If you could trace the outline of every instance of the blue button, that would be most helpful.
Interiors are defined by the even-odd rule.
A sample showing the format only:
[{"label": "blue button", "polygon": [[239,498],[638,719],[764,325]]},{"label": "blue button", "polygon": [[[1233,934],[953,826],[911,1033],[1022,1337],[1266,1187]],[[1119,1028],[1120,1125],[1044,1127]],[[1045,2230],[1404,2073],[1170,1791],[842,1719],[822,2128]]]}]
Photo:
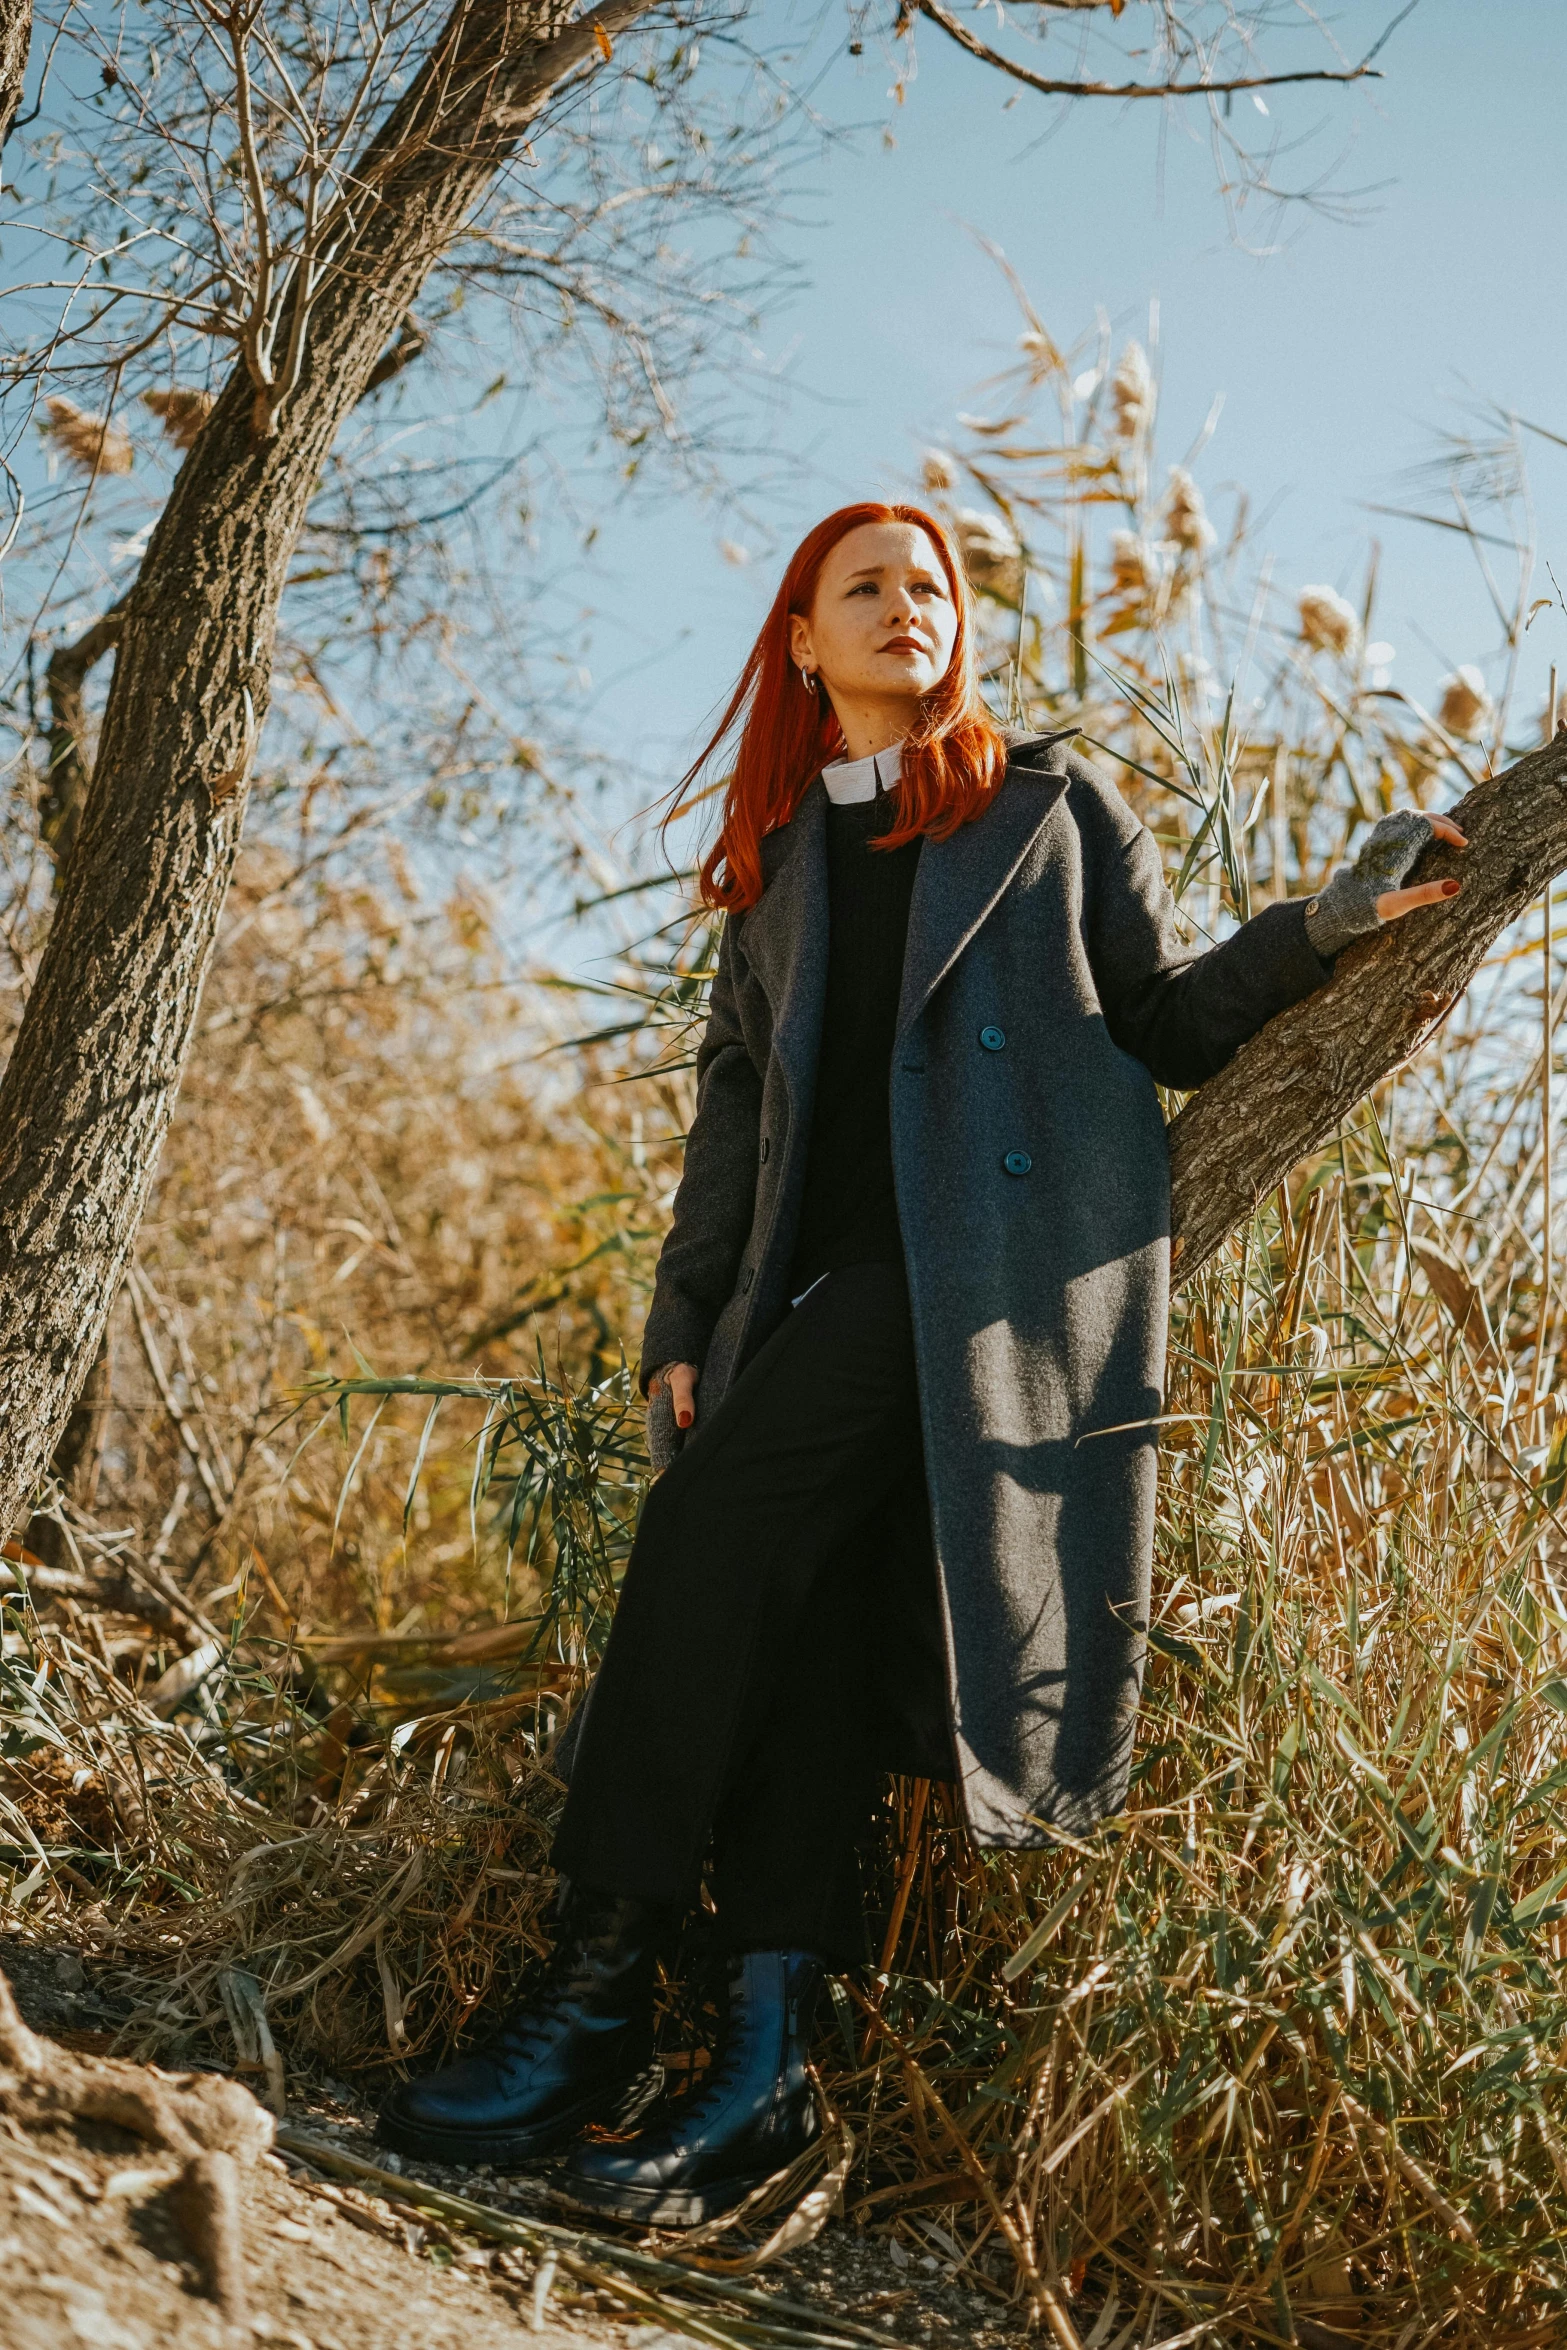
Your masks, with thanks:
[{"label": "blue button", "polygon": [[1005,1172],[1010,1176],[1021,1177],[1030,1174],[1033,1163],[1030,1154],[1021,1150],[1012,1150],[1005,1154],[1002,1163]]},{"label": "blue button", "polygon": [[1006,1040],[1004,1031],[997,1026],[988,1025],[979,1031],[979,1041],[983,1049],[989,1052],[998,1052],[1005,1048]]}]

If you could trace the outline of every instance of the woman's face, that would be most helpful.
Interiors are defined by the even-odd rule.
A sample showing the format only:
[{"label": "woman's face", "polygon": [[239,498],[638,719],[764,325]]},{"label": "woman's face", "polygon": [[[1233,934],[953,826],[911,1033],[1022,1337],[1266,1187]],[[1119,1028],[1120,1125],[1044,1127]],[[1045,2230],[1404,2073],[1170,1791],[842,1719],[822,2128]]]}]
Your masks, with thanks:
[{"label": "woman's face", "polygon": [[840,540],[825,560],[809,615],[791,617],[791,652],[796,664],[817,672],[842,717],[847,707],[906,705],[911,724],[919,701],[939,683],[950,664],[959,620],[938,552],[925,531],[910,523],[863,523]]}]

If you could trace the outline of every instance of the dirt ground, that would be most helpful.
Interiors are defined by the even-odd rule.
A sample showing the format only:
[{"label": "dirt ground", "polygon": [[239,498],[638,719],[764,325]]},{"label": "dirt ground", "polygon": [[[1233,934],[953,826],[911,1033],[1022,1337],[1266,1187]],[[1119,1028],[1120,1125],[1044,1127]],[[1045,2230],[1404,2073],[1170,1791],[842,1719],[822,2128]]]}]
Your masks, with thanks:
[{"label": "dirt ground", "polygon": [[[525,2253],[472,2249],[444,2225],[314,2171],[290,2152],[271,2151],[248,2171],[244,2221],[251,2340],[317,2350],[495,2350],[527,2329],[544,2349],[570,2341],[674,2350],[681,2337],[611,2298],[557,2277],[543,2310],[535,2310],[534,2263]],[[177,2210],[179,2165],[128,2132],[100,2121],[24,2128],[0,2112],[0,2350],[233,2350],[237,2337],[208,2296]],[[1016,2336],[1002,2296],[951,2280],[939,2242],[923,2255],[834,2222],[814,2244],[766,2269],[755,2285],[870,2328],[890,2344],[998,2346]],[[514,2216],[562,2220],[548,2173],[515,2179],[399,2161],[373,2146],[371,2110],[349,2083],[289,2083],[289,2122],[326,2143]],[[0,1960],[31,2029],[80,2054],[107,2054],[120,2020],[75,1955],[0,1938]]]},{"label": "dirt ground", "polygon": [[[0,2341],[13,2350],[158,2350],[171,2342],[197,2350],[231,2350],[233,2334],[201,2289],[169,2202],[176,2166],[149,2160],[147,2147],[111,2127],[79,2124],[69,2129],[0,2137]],[[372,2218],[369,2203],[357,2219],[312,2191],[271,2155],[260,2158],[244,2213],[254,2339],[304,2350],[383,2350],[391,2342],[416,2350],[496,2350],[516,2340],[519,2312],[531,2311],[529,2289],[487,2253],[435,2260],[422,2230]],[[564,2328],[549,2323],[536,2339],[563,2342]]]}]

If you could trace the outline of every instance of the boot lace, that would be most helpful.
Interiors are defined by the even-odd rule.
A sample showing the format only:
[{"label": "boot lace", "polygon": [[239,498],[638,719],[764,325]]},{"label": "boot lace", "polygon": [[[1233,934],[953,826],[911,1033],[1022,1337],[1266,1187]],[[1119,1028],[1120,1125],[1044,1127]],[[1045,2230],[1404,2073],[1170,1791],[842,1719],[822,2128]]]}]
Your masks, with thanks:
[{"label": "boot lace", "polygon": [[544,1978],[530,1998],[501,2021],[489,2046],[508,2055],[525,2055],[549,2038],[552,2028],[562,2022],[573,1997],[573,1978],[581,1954],[564,1943],[556,1947]]},{"label": "boot lace", "polygon": [[670,2120],[683,2130],[706,2119],[743,2070],[747,2037],[738,2017],[732,2016],[726,2021],[724,2032],[711,2062],[704,2070],[700,2084],[672,2104]]}]

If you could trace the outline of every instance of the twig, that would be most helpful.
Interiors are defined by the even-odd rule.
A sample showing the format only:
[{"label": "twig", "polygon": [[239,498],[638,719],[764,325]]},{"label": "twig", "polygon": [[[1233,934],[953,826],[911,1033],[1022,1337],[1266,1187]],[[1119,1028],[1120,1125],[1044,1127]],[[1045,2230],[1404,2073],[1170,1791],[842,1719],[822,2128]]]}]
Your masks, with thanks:
[{"label": "twig", "polygon": [[[836,2350],[849,2342],[878,2345],[878,2350],[902,2350],[883,2333],[835,2317],[831,2332],[821,2328],[821,2310],[665,2260],[639,2249],[541,2221],[504,2218],[489,2207],[406,2178],[323,2143],[291,2125],[278,2128],[276,2144],[314,2166],[374,2185],[384,2194],[427,2208],[494,2242],[513,2245],[540,2255],[554,2252],[558,2265],[581,2280],[622,2290],[621,2280],[605,2278],[600,2264],[657,2278],[672,2286],[755,2313],[776,2337],[815,2344],[818,2350]],[[686,2314],[665,2303],[658,2312],[668,2322],[680,2323]],[[803,2320],[808,2334],[795,2327],[775,2328],[778,2318]]]},{"label": "twig", "polygon": [[133,1267],[125,1279],[142,1350],[162,1402],[192,1460],[215,1516],[223,1516],[227,1499],[203,1449],[197,1430],[177,1399],[158,1350],[145,1307],[143,1278]]},{"label": "twig", "polygon": [[[915,1784],[905,1853],[895,1898],[889,1918],[878,1970],[880,1977],[887,1974],[895,1956],[918,1862],[921,1832],[930,1791],[930,1781],[922,1779]],[[874,2034],[874,2024],[868,2021],[861,2046],[861,2062],[867,2060]]]},{"label": "twig", "polygon": [[148,1565],[160,1569],[166,1561],[174,1536],[182,1519],[190,1496],[191,1488],[189,1478],[180,1477],[174,1497],[162,1522],[154,1545],[148,1556]]},{"label": "twig", "polygon": [[1400,2174],[1427,2202],[1448,2227],[1472,2248],[1478,2241],[1474,2226],[1441,2192],[1424,2168],[1399,2145],[1393,2133],[1341,2086],[1340,2099],[1343,2108],[1353,2121],[1373,2132],[1379,2139],[1386,2154]]},{"label": "twig", "polygon": [[217,1628],[198,1606],[179,1591],[161,1564],[137,1559],[131,1555],[122,1555],[112,1562],[128,1581],[155,1596],[178,1621],[207,1639],[216,1640],[226,1648],[228,1644]]},{"label": "twig", "polygon": [[1210,96],[1302,83],[1353,83],[1365,78],[1383,78],[1380,70],[1366,60],[1347,70],[1313,69],[1281,74],[1258,75],[1213,81],[1115,84],[1045,77],[1009,59],[980,40],[935,0],[905,0],[905,8],[928,17],[971,55],[1041,93],[1052,95],[1122,99]]},{"label": "twig", "polygon": [[880,2011],[851,1981],[847,1986],[852,1997],[892,2048],[947,2133],[962,2165],[974,2181],[1013,2254],[1029,2296],[1046,2317],[1064,2350],[1080,2350],[1076,2333],[1039,2271],[1031,2250],[1014,2220],[1007,2214],[990,2175],[911,2051]]}]

